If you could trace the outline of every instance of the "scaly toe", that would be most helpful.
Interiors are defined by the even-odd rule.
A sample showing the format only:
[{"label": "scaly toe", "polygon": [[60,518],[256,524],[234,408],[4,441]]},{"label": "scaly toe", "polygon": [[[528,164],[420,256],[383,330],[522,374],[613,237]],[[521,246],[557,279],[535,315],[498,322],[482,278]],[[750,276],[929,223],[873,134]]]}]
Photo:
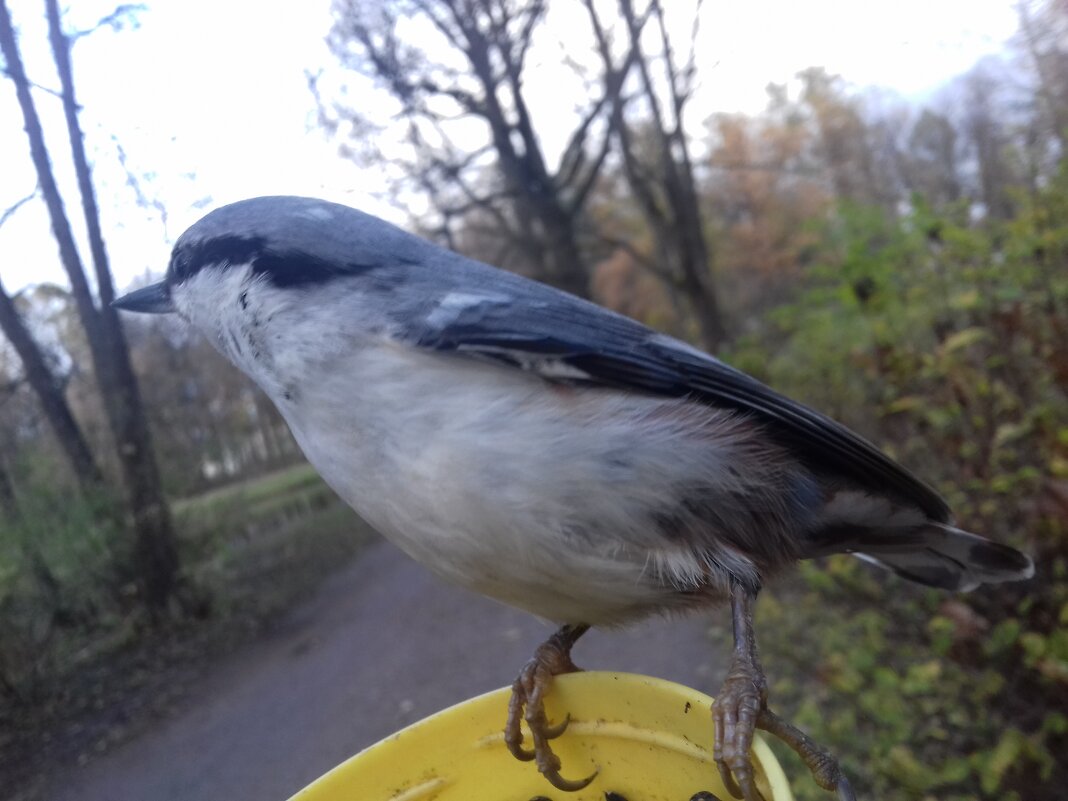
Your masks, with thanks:
[{"label": "scaly toe", "polygon": [[599,771],[595,771],[589,776],[584,779],[578,780],[568,780],[563,778],[557,769],[548,771],[543,771],[544,776],[554,787],[565,792],[576,792],[585,788],[595,779]]},{"label": "scaly toe", "polygon": [[856,801],[855,794],[837,759],[827,751],[813,741],[809,736],[792,724],[765,708],[760,715],[759,726],[783,742],[798,754],[811,773],[815,782],[825,790],[836,792],[840,801]]},{"label": "scaly toe", "polygon": [[[570,659],[570,650],[574,643],[589,627],[585,625],[567,625],[560,628],[551,638],[538,648],[533,659],[526,664],[513,684],[504,736],[506,745],[513,756],[522,761],[535,761],[539,772],[556,788],[565,792],[574,792],[587,787],[597,775],[597,771],[583,780],[567,780],[560,775],[561,762],[549,743],[565,733],[571,721],[570,714],[553,726],[548,721],[544,704],[544,698],[556,675],[579,670]],[[524,736],[521,727],[522,720],[526,721],[533,746],[532,750],[523,749]]]},{"label": "scaly toe", "polygon": [[536,756],[535,751],[523,748],[521,744],[510,742],[506,739],[506,744],[513,757],[520,761],[526,762],[534,760]]},{"label": "scaly toe", "polygon": [[764,688],[759,676],[751,676],[739,670],[732,670],[713,706],[714,740],[713,756],[725,787],[734,797],[748,801],[764,801],[761,793],[757,790],[750,755],[755,727],[764,704]]},{"label": "scaly toe", "polygon": [[509,702],[509,709],[504,734],[505,744],[509,751],[518,761],[532,761],[536,755],[534,750],[528,750],[523,747],[523,736],[520,722],[524,715],[524,709],[526,702],[526,694],[519,680],[513,686],[512,695]]},{"label": "scaly toe", "polygon": [[730,771],[736,783],[741,792],[740,797],[747,801],[766,801],[756,786],[754,771],[748,754],[737,756],[729,762]]},{"label": "scaly toe", "polygon": [[856,801],[856,796],[847,778],[843,775],[841,775],[838,781],[837,792],[840,801]]}]

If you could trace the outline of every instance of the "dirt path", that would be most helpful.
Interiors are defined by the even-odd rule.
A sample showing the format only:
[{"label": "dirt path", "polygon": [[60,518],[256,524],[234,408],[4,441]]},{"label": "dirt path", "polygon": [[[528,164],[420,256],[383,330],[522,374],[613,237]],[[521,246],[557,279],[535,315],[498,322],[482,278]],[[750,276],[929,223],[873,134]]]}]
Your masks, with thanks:
[{"label": "dirt path", "polygon": [[[507,684],[550,629],[526,615],[441,583],[388,544],[378,542],[347,568],[329,578],[316,595],[284,617],[269,636],[221,663],[188,699],[184,710],[148,733],[83,768],[75,768],[55,777],[46,796],[57,801],[188,801],[225,798],[229,801],[283,800],[350,755],[399,728],[446,706]],[[585,667],[641,672],[679,681],[709,692],[719,679],[719,656],[709,647],[704,618],[653,622],[622,632],[592,632],[576,647],[576,661]]]}]

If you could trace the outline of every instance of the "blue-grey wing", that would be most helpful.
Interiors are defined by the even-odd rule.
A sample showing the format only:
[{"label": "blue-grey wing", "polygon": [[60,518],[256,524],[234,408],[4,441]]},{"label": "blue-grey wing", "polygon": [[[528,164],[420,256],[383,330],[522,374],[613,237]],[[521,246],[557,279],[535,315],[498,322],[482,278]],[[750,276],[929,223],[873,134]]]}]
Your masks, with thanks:
[{"label": "blue-grey wing", "polygon": [[422,314],[404,319],[402,336],[419,347],[484,359],[537,373],[548,380],[609,387],[673,397],[690,397],[715,406],[741,411],[760,421],[779,443],[791,449],[798,459],[816,471],[837,475],[879,493],[888,493],[918,506],[935,521],[949,521],[949,507],[937,493],[866,440],[830,418],[780,394],[746,374],[698,350],[622,316],[540,284],[497,272],[480,274],[488,280],[471,290],[437,295]]}]

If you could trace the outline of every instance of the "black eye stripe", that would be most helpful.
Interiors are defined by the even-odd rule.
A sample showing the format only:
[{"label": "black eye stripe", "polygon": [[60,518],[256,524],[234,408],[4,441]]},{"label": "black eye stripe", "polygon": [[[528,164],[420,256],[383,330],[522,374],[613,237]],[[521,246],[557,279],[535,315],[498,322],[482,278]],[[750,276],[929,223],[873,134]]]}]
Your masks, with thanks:
[{"label": "black eye stripe", "polygon": [[168,283],[179,284],[191,278],[207,265],[219,265],[246,264],[265,251],[267,242],[261,237],[219,236],[176,247],[168,269]]},{"label": "black eye stripe", "polygon": [[224,268],[251,263],[253,275],[266,277],[276,287],[288,287],[324,283],[341,276],[353,275],[388,266],[385,262],[363,264],[354,262],[335,262],[298,250],[281,250],[272,248],[264,238],[229,235],[216,237],[178,246],[173,253],[168,272],[168,282],[173,285],[185,282],[210,265]]},{"label": "black eye stripe", "polygon": [[277,287],[287,287],[323,283],[340,276],[354,274],[358,270],[351,264],[337,264],[299,251],[275,252],[269,250],[258,255],[253,263],[252,271],[254,275],[264,275]]}]

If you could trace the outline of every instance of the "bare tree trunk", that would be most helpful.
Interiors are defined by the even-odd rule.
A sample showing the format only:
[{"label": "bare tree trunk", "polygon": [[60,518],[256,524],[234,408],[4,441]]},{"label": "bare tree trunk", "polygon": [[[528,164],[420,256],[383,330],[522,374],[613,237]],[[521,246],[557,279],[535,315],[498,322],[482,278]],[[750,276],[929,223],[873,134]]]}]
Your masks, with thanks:
[{"label": "bare tree trunk", "polygon": [[175,589],[178,563],[169,514],[149,438],[147,423],[116,312],[108,304],[114,295],[106,260],[77,113],[69,61],[69,43],[59,27],[58,5],[46,1],[53,49],[63,88],[63,100],[71,146],[88,225],[103,309],[96,308],[52,170],[40,122],[21,60],[7,4],[0,0],[0,43],[10,76],[14,82],[41,190],[47,206],[63,264],[92,355],[94,371],[117,450],[137,538],[136,558],[145,599],[151,610],[161,610]]},{"label": "bare tree trunk", "polygon": [[38,346],[25,326],[11,298],[0,283],[0,329],[17,353],[22,363],[26,379],[36,395],[47,420],[69,462],[80,485],[87,493],[98,489],[103,485],[103,477],[84,436],[72,413],[60,386],[45,360]]},{"label": "bare tree trunk", "polygon": [[[360,72],[382,83],[403,108],[396,118],[407,121],[409,141],[419,158],[405,169],[444,219],[441,232],[450,239],[454,221],[490,220],[493,239],[506,244],[498,258],[507,253],[522,255],[521,263],[513,265],[576,295],[589,296],[589,273],[580,245],[577,226],[608,152],[610,136],[598,134],[596,122],[603,116],[605,98],[593,98],[555,170],[548,163],[523,91],[525,59],[537,27],[547,10],[546,0],[478,0],[413,0],[379,4],[349,0],[338,3],[331,45],[338,56]],[[430,22],[446,40],[452,51],[448,66],[438,66],[404,40],[400,20],[417,17]],[[464,114],[484,122],[489,130],[489,143],[474,151],[452,144],[443,125],[453,115],[440,111],[440,102],[459,105]],[[481,186],[481,179],[490,171],[497,179],[489,190]],[[433,145],[420,131],[434,129]],[[491,168],[481,158],[492,154],[496,159]]]},{"label": "bare tree trunk", "polygon": [[[504,46],[498,48],[505,62],[503,74],[491,64],[492,44],[480,27],[468,19],[466,11],[450,0],[445,0],[457,27],[466,39],[466,51],[476,77],[482,85],[484,93],[482,112],[491,129],[494,146],[511,192],[518,200],[519,214],[529,216],[540,228],[532,249],[542,251],[541,261],[545,271],[544,279],[558,287],[581,297],[588,297],[588,275],[577,242],[575,231],[577,208],[567,208],[545,161],[522,91],[522,66]],[[516,122],[509,122],[509,115],[499,101],[498,94],[505,87],[509,88],[515,108]],[[541,10],[532,12],[532,21],[541,15]],[[534,0],[533,7],[542,8],[541,0]],[[523,144],[516,148],[516,138]]]},{"label": "bare tree trunk", "polygon": [[82,133],[79,123],[70,56],[70,41],[63,32],[57,0],[46,0],[50,40],[61,84],[64,110],[73,161],[79,187],[101,305],[97,311],[102,339],[99,348],[110,369],[99,375],[102,392],[111,399],[109,421],[118,446],[125,481],[137,530],[139,559],[142,575],[146,577],[146,598],[157,609],[165,604],[175,585],[178,562],[169,508],[165,498],[147,420],[124,333],[116,310],[111,305],[115,295]]},{"label": "bare tree trunk", "polygon": [[[660,108],[648,59],[641,57],[640,44],[641,29],[633,7],[633,0],[621,0],[620,4],[633,44],[639,56],[637,63],[643,87],[654,114],[660,149],[663,191],[670,210],[674,233],[673,240],[683,285],[693,305],[702,343],[706,349],[714,352],[727,336],[711,271],[712,259],[711,248],[704,231],[692,163],[683,124],[684,107],[693,89],[686,85],[692,78],[680,75],[676,66],[660,0],[652,0],[651,8],[658,24],[662,47],[671,122],[667,122]],[[692,65],[683,71],[692,71]],[[693,24],[697,25],[696,15]]]},{"label": "bare tree trunk", "polygon": [[[604,66],[607,92],[612,104],[610,121],[619,143],[627,181],[652,232],[661,265],[655,271],[664,281],[683,294],[690,305],[703,347],[714,352],[727,337],[711,271],[711,249],[703,228],[692,164],[682,123],[683,112],[692,90],[692,63],[679,70],[675,62],[659,0],[651,0],[647,10],[639,17],[631,0],[620,0],[619,7],[627,29],[631,52],[640,77],[641,93],[650,108],[649,122],[656,148],[655,165],[642,164],[624,110],[627,101],[623,89],[627,64],[618,69],[614,67],[607,36],[591,0],[585,1]],[[643,52],[641,43],[646,20],[650,17],[656,18],[661,39],[668,118],[657,90],[657,82],[651,74],[650,58]]]}]

